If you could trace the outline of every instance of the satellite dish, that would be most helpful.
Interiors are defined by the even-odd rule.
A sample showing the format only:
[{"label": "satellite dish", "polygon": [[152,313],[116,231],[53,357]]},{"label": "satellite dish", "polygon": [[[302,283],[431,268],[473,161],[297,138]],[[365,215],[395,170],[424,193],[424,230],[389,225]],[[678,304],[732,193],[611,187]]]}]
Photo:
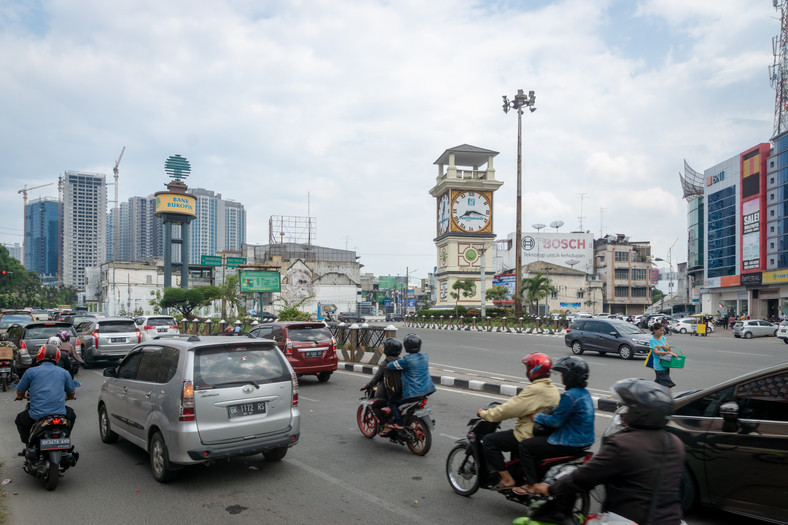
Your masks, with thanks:
[{"label": "satellite dish", "polygon": [[540,230],[545,227],[545,224],[539,223],[535,224],[533,224],[532,227],[538,230]]},{"label": "satellite dish", "polygon": [[565,262],[573,269],[574,265],[575,265],[579,263],[579,261],[574,259],[572,259]]},{"label": "satellite dish", "polygon": [[548,225],[552,228],[556,228],[557,229],[564,225],[564,222],[560,220],[558,220],[553,222]]}]

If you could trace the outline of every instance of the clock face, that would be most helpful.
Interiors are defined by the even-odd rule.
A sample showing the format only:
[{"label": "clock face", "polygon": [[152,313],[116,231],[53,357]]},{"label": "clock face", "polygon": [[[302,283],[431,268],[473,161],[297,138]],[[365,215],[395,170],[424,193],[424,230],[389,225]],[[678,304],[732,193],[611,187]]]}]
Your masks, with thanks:
[{"label": "clock face", "polygon": [[482,230],[489,224],[491,217],[491,204],[488,196],[474,191],[467,191],[457,194],[454,198],[452,205],[452,216],[458,227],[467,232],[477,232]]},{"label": "clock face", "polygon": [[440,199],[438,205],[438,229],[440,234],[444,233],[448,230],[450,217],[449,219],[450,211],[448,194],[444,194]]}]

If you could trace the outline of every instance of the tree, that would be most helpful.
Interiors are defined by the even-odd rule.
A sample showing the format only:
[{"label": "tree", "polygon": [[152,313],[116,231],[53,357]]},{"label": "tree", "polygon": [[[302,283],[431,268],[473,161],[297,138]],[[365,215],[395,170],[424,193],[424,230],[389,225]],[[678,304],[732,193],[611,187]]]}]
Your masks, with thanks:
[{"label": "tree", "polygon": [[312,296],[306,297],[295,303],[291,303],[285,298],[280,296],[278,300],[286,306],[278,311],[277,315],[280,321],[306,321],[310,320],[310,314],[299,309],[307,300],[312,299]]},{"label": "tree", "polygon": [[237,275],[231,274],[226,277],[224,283],[218,287],[219,289],[219,296],[222,302],[221,313],[222,319],[227,319],[227,305],[229,304],[231,314],[233,309],[237,309],[240,315],[242,307],[241,309],[242,298],[240,293],[239,278]]},{"label": "tree", "polygon": [[490,290],[486,291],[486,297],[492,300],[494,304],[497,302],[505,301],[508,297],[509,291],[507,287],[500,285],[494,285]]},{"label": "tree", "polygon": [[5,246],[0,245],[0,308],[16,308],[31,307],[48,308],[67,304],[72,305],[76,303],[76,289],[69,287],[49,287],[43,286],[37,273],[33,271],[26,270],[20,262],[12,257]]},{"label": "tree", "polygon": [[150,294],[152,297],[148,302],[149,305],[153,307],[153,313],[156,315],[161,314],[161,308],[160,303],[162,299],[162,295],[161,291],[157,289],[158,290],[151,290]]},{"label": "tree", "polygon": [[535,276],[522,279],[522,286],[521,293],[532,308],[535,302],[536,308],[531,311],[538,315],[538,309],[539,301],[544,298],[549,294],[557,290],[551,283],[550,279],[539,272]]},{"label": "tree", "polygon": [[172,307],[178,310],[186,319],[193,319],[192,311],[197,308],[207,305],[212,301],[219,298],[219,289],[214,286],[202,286],[191,289],[185,289],[173,287],[166,288],[159,304],[163,308],[167,308]]},{"label": "tree", "polygon": [[456,292],[450,292],[450,296],[455,299],[455,314],[457,313],[457,309],[460,296],[467,298],[475,295],[476,289],[475,281],[470,278],[462,280],[457,280],[452,284],[452,288]]}]

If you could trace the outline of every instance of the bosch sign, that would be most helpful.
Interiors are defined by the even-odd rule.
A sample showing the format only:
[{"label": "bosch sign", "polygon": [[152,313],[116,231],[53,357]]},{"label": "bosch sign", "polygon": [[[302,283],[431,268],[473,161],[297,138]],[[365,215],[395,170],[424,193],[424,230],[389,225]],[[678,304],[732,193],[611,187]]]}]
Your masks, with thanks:
[{"label": "bosch sign", "polygon": [[529,232],[522,237],[522,264],[526,265],[538,260],[571,268],[582,271],[591,272],[593,268],[593,233],[547,233],[543,232],[533,233]]}]

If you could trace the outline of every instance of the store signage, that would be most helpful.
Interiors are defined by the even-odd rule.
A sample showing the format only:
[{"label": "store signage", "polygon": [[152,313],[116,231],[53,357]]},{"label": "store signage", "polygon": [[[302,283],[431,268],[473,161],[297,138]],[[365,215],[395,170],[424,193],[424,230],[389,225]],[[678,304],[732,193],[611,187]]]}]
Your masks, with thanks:
[{"label": "store signage", "polygon": [[726,172],[722,171],[720,173],[706,177],[706,185],[709,186],[720,182],[724,180],[725,178],[725,173]]},{"label": "store signage", "polygon": [[788,282],[788,270],[782,270],[763,272],[762,275],[762,283],[783,283]]},{"label": "store signage", "polygon": [[758,286],[762,284],[762,280],[761,275],[763,275],[759,272],[757,273],[741,274],[741,285],[748,286]]},{"label": "store signage", "polygon": [[155,194],[156,200],[156,205],[155,214],[163,214],[161,213],[184,215],[196,217],[196,198],[190,195],[179,193],[158,192]]}]

